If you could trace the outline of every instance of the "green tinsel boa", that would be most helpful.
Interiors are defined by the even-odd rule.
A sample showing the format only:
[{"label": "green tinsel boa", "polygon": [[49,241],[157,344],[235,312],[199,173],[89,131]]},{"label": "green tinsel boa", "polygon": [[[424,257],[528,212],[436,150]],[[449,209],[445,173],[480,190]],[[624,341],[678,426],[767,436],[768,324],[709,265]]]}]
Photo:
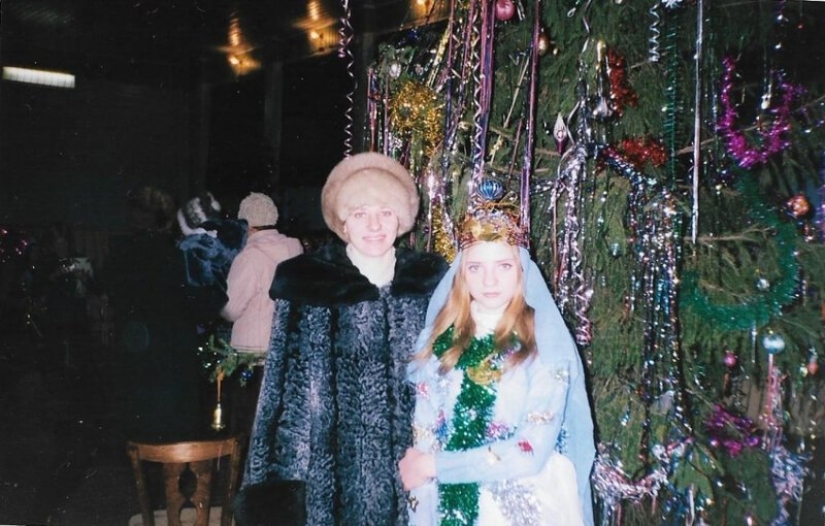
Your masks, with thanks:
[{"label": "green tinsel boa", "polygon": [[[497,396],[497,387],[506,354],[496,349],[493,334],[478,338],[473,338],[459,359],[455,367],[465,372],[457,399],[452,420],[452,432],[445,446],[445,451],[461,451],[484,445],[487,441],[487,430],[491,422],[494,406]],[[441,526],[466,526],[474,524],[479,514],[479,485],[475,483],[464,483],[460,484],[438,484]],[[452,346],[454,329],[450,327],[434,341],[433,352],[438,359]]]}]

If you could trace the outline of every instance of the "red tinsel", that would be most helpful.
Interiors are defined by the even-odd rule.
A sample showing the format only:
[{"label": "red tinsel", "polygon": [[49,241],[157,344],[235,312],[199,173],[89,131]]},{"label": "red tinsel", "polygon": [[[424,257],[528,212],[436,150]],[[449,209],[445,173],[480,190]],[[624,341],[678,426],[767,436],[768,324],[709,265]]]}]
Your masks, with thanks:
[{"label": "red tinsel", "polygon": [[636,169],[641,170],[645,165],[648,162],[657,167],[664,165],[667,160],[667,154],[664,145],[659,141],[649,136],[623,139],[618,146],[617,149],[627,161],[631,163]]},{"label": "red tinsel", "polygon": [[623,112],[625,106],[635,107],[638,102],[638,96],[628,82],[626,72],[626,61],[624,57],[611,49],[608,49],[607,54],[608,73],[610,85],[610,95],[611,105],[619,117],[622,116]]}]

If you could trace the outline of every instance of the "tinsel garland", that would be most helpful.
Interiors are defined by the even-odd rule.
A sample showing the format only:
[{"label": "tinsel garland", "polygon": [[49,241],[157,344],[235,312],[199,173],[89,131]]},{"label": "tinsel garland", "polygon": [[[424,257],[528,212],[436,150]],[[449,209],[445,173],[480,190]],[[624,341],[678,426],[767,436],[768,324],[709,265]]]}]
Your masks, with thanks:
[{"label": "tinsel garland", "polygon": [[680,72],[680,52],[678,48],[678,34],[680,27],[678,18],[669,16],[666,20],[666,28],[663,53],[665,60],[665,77],[666,81],[665,104],[663,112],[662,138],[667,151],[667,163],[666,172],[669,178],[670,186],[675,186],[679,169],[677,152],[680,146],[680,136],[679,132],[683,110],[682,98],[684,89],[683,84],[684,80]]},{"label": "tinsel garland", "polygon": [[620,54],[615,50],[608,48],[607,53],[607,69],[610,88],[610,98],[612,107],[618,117],[622,116],[626,106],[635,107],[638,105],[638,96],[629,83],[627,77],[627,69],[625,57]]},{"label": "tinsel garland", "polygon": [[795,99],[803,93],[803,89],[779,77],[779,83],[782,92],[781,103],[778,107],[770,109],[775,118],[769,127],[759,130],[760,146],[750,146],[744,133],[735,127],[738,116],[732,100],[733,80],[735,69],[735,60],[729,57],[724,59],[723,63],[725,70],[722,82],[720,101],[723,109],[723,114],[717,126],[718,130],[725,139],[729,155],[734,158],[742,168],[750,168],[767,162],[769,158],[785,149],[791,144],[787,136],[791,128],[790,120],[791,106]]},{"label": "tinsel garland", "polygon": [[705,429],[711,446],[724,451],[732,457],[736,457],[746,448],[753,448],[759,446],[760,440],[756,424],[748,418],[737,414],[720,404],[717,404],[709,419],[705,423]]},{"label": "tinsel garland", "polygon": [[769,290],[763,291],[737,304],[716,304],[701,290],[696,272],[686,272],[683,279],[681,305],[689,308],[702,318],[713,324],[717,330],[726,332],[737,331],[747,331],[766,325],[772,316],[781,314],[783,307],[794,301],[799,272],[799,263],[795,257],[796,247],[794,241],[796,236],[795,225],[780,221],[779,215],[759,200],[756,194],[755,183],[747,177],[740,177],[736,185],[742,196],[749,204],[750,216],[757,222],[776,232],[774,242],[779,249],[779,260],[777,264],[780,274],[779,278]]},{"label": "tinsel garland", "polygon": [[[445,446],[445,451],[461,451],[484,445],[488,440],[487,431],[491,423],[494,405],[497,398],[497,385],[508,351],[502,352],[496,348],[494,336],[492,334],[479,338],[474,338],[457,361],[455,368],[465,372],[454,409],[450,436]],[[479,487],[477,483],[464,483],[462,484],[439,484],[438,488],[442,526],[463,526],[475,524],[479,512]],[[454,328],[450,327],[433,342],[433,354],[440,359],[453,344]]]},{"label": "tinsel garland", "polygon": [[657,167],[663,166],[667,161],[667,153],[663,144],[658,140],[650,136],[636,137],[622,139],[616,149],[629,162],[638,170],[642,170],[648,162]]},{"label": "tinsel garland", "polygon": [[432,89],[420,82],[409,80],[403,82],[398,90],[390,101],[389,105],[392,115],[393,124],[401,135],[406,137],[415,136],[419,137],[423,144],[426,156],[431,156],[434,149],[442,140],[444,135],[442,114],[443,108],[443,103]]},{"label": "tinsel garland", "polygon": [[772,526],[791,524],[791,517],[786,506],[792,502],[801,502],[803,497],[804,481],[809,472],[808,463],[811,457],[806,454],[793,453],[783,446],[779,445],[771,451],[771,478],[779,499],[779,513],[772,523]]},{"label": "tinsel garland", "polygon": [[340,20],[341,24],[339,31],[340,38],[339,45],[338,56],[346,61],[346,69],[351,85],[350,89],[346,95],[347,103],[345,110],[346,126],[345,124],[344,156],[351,156],[353,145],[353,129],[354,125],[353,118],[353,99],[356,87],[356,81],[354,72],[355,64],[355,59],[351,47],[354,34],[353,28],[351,24],[351,10],[349,4],[349,0],[342,0],[343,15]]}]

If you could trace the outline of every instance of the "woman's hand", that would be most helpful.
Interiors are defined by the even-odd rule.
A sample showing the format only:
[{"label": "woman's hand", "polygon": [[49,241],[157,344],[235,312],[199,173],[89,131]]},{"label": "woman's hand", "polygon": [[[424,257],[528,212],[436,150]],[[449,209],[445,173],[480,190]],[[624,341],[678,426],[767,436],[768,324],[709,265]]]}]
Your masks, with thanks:
[{"label": "woman's hand", "polygon": [[404,456],[399,463],[399,470],[401,479],[405,490],[410,491],[425,484],[435,477],[436,473],[434,456],[430,454],[424,453],[414,448],[408,448]]}]

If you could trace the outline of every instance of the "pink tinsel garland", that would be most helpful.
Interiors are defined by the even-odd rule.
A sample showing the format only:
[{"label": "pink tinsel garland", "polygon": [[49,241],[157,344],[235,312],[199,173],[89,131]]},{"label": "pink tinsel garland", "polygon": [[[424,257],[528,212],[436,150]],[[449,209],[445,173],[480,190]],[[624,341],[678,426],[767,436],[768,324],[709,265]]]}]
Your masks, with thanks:
[{"label": "pink tinsel garland", "polygon": [[800,87],[783,80],[779,83],[782,93],[780,106],[770,110],[775,119],[767,129],[761,128],[758,131],[761,141],[761,146],[751,147],[744,133],[736,128],[737,112],[731,99],[735,66],[735,62],[732,58],[728,57],[723,60],[725,71],[723,78],[720,97],[723,113],[717,126],[718,131],[722,134],[726,142],[728,152],[738,163],[743,168],[750,168],[756,165],[763,164],[773,155],[785,149],[791,144],[786,136],[791,127],[790,120],[791,106],[795,98],[802,94],[804,90]]}]

